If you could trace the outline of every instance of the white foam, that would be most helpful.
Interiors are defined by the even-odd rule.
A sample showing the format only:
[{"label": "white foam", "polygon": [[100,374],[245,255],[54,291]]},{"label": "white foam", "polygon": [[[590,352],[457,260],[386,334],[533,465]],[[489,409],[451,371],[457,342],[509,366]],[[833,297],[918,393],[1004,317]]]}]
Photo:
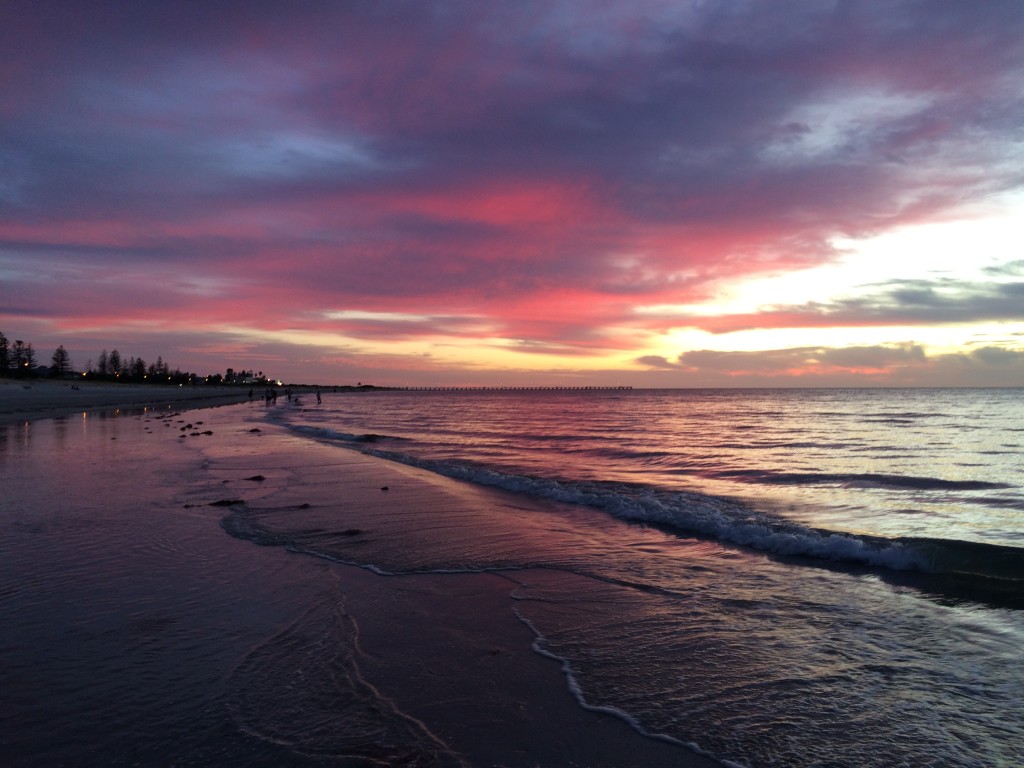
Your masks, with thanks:
[{"label": "white foam", "polygon": [[[453,478],[541,498],[599,509],[622,520],[652,523],[777,555],[806,557],[903,571],[912,570],[930,573],[950,571],[972,573],[1006,578],[1007,574],[997,570],[990,573],[985,557],[969,556],[970,562],[952,551],[964,542],[930,540],[896,539],[820,530],[750,508],[733,499],[619,483],[579,482],[532,477],[501,472],[483,466],[417,458],[402,453],[367,447],[383,440],[400,439],[377,435],[355,434],[313,425],[288,425],[292,430],[309,437],[355,448],[374,456],[420,468]],[[1011,571],[1010,578],[1021,578],[1013,568],[1002,568]],[[998,558],[987,558],[998,564]]]},{"label": "white foam", "polygon": [[932,570],[932,565],[920,550],[911,548],[901,541],[880,539],[864,539],[853,535],[825,532],[756,512],[734,501],[691,493],[643,491],[613,484],[571,483],[506,474],[489,469],[459,464],[421,460],[393,452],[366,451],[376,456],[422,468],[454,478],[561,502],[598,508],[622,520],[656,523],[775,554],[803,556],[869,565],[897,570]]},{"label": "white foam", "polygon": [[685,742],[665,734],[657,733],[646,730],[638,720],[627,712],[619,708],[606,705],[595,705],[588,702],[569,661],[544,647],[547,639],[531,621],[523,616],[517,609],[513,608],[513,612],[519,620],[531,630],[535,638],[531,646],[534,652],[559,663],[567,682],[567,687],[581,708],[589,711],[611,715],[624,721],[638,733],[648,738],[676,745],[713,760],[727,768],[749,768],[742,764],[723,759],[709,752],[693,742]]}]

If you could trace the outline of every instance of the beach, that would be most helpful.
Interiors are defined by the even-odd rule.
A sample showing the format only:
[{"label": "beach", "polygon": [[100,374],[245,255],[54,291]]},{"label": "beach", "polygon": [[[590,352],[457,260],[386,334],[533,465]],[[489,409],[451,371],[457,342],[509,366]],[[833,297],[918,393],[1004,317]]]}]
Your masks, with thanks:
[{"label": "beach", "polygon": [[443,525],[466,516],[521,511],[527,499],[303,440],[265,421],[262,402],[206,407],[247,399],[247,393],[162,392],[33,382],[30,390],[6,381],[0,397],[0,482],[9,501],[0,521],[0,643],[4,659],[0,672],[0,749],[8,766],[107,765],[709,766],[719,764],[678,743],[644,736],[622,716],[581,706],[559,661],[535,650],[536,634],[515,612],[515,591],[535,578],[548,586],[575,577],[548,569],[395,575],[343,563],[344,558],[311,557],[272,539],[273,526],[295,510],[322,515],[347,547],[372,536],[372,522],[419,516]]},{"label": "beach", "polygon": [[10,410],[0,432],[0,750],[7,765],[278,766],[703,766],[879,768],[891,765],[1016,766],[1024,759],[1022,643],[1024,639],[1021,402],[1016,390],[815,390],[435,393],[338,391],[316,396],[296,391],[273,402],[212,398],[72,408],[52,418]]},{"label": "beach", "polygon": [[[292,451],[314,451],[327,462],[291,463],[287,478],[266,476],[266,499],[233,509],[221,523],[236,538],[404,577],[459,573],[489,573],[516,583],[513,612],[532,631],[537,651],[559,661],[574,696],[590,707],[615,714],[640,732],[698,746],[731,765],[870,768],[894,765],[1015,766],[1024,762],[1024,731],[1018,718],[1024,682],[1018,651],[1024,639],[1024,564],[1019,543],[1024,527],[1024,476],[1019,461],[1023,417],[1018,389],[987,389],[809,390],[642,390],[601,392],[341,393],[258,411],[263,425],[286,428]],[[408,469],[462,503],[423,507],[401,482],[351,508],[342,518],[301,498],[313,488],[336,483],[331,456],[354,454],[387,459],[392,469]],[[355,482],[357,465],[346,459],[346,474]]]},{"label": "beach", "polygon": [[180,404],[184,407],[198,407],[204,404],[223,404],[248,400],[248,388],[200,385],[184,386],[170,386],[92,381],[33,379],[0,379],[0,425],[53,417],[88,411],[121,407],[157,406],[172,403]]}]

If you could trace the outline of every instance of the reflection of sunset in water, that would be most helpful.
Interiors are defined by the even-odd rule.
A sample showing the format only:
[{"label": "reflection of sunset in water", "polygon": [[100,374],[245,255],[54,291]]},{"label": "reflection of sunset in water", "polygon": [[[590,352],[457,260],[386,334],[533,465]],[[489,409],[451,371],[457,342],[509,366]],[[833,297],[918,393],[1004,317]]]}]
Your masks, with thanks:
[{"label": "reflection of sunset in water", "polygon": [[[733,762],[815,766],[840,755],[886,754],[901,762],[1007,762],[1020,726],[1015,703],[1021,691],[1019,598],[1020,468],[1000,452],[1019,439],[1012,390],[609,390],[605,391],[349,392],[199,410],[98,413],[0,426],[0,482],[12,503],[1,516],[0,626],[7,627],[8,711],[0,732],[14,766],[84,758],[209,762],[210,755],[234,755],[228,765],[343,763],[369,747],[387,755],[391,739],[441,765],[490,764],[496,752],[544,755],[555,737],[560,754],[585,755],[587,765],[622,765],[639,753],[650,766],[690,765],[689,744]],[[672,753],[650,758],[654,743]],[[579,723],[593,709],[605,715]]]}]

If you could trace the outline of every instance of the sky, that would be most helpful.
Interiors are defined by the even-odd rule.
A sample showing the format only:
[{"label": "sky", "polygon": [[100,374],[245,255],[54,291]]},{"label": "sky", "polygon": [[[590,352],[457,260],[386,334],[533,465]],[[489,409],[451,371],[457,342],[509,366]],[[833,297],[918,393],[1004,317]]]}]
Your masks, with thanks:
[{"label": "sky", "polygon": [[0,2],[0,333],[32,343],[42,363],[62,344],[79,370],[109,349],[201,373],[250,368],[295,383],[407,386],[1024,386],[1024,3],[881,0],[514,2]]}]

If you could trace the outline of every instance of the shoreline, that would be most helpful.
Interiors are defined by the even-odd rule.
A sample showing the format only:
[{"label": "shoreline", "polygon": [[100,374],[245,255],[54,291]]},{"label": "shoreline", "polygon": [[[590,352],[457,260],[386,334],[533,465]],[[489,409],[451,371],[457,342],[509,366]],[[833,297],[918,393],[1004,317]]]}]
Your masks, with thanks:
[{"label": "shoreline", "polygon": [[150,384],[124,384],[111,382],[63,381],[33,379],[25,380],[0,379],[0,425],[19,424],[41,419],[56,418],[86,412],[115,410],[121,408],[142,408],[172,405],[184,408],[197,408],[248,402],[248,388],[200,385],[181,387]]},{"label": "shoreline", "polygon": [[[336,577],[342,613],[352,629],[352,676],[369,684],[396,713],[421,727],[421,746],[432,741],[444,746],[434,765],[526,767],[574,765],[595,768],[712,768],[722,763],[691,745],[639,730],[624,714],[585,704],[575,691],[564,661],[540,649],[538,632],[517,613],[515,592],[537,579],[550,586],[579,578],[542,566],[526,569],[439,572],[424,562],[420,571],[388,570],[387,564],[361,565],[341,551],[349,544],[360,550],[372,538],[395,540],[406,534],[420,539],[404,521],[411,515],[437,520],[440,528],[457,524],[463,515],[502,514],[525,502],[515,494],[478,486],[354,451],[313,443],[298,448],[282,428],[261,421],[258,432],[243,431],[229,446],[212,440],[197,442],[214,489],[229,501],[219,525],[229,537],[265,549],[286,551],[292,557],[322,564]],[[300,510],[310,526],[346,528],[337,535],[341,549],[333,553],[286,545],[278,536]],[[281,669],[260,671],[276,676]]]},{"label": "shoreline", "polygon": [[[204,412],[201,433],[178,414],[140,413],[113,419],[49,419],[54,401],[31,413],[37,423],[26,431],[0,421],[0,444],[8,450],[0,474],[18,502],[0,525],[0,537],[12,553],[0,585],[0,639],[9,649],[10,686],[0,696],[10,717],[0,727],[0,738],[12,767],[63,762],[86,766],[132,761],[139,764],[293,765],[297,768],[368,763],[396,765],[627,768],[710,768],[718,763],[685,747],[641,734],[620,716],[580,706],[560,662],[536,650],[536,634],[516,615],[513,593],[524,579],[562,580],[557,571],[380,574],[351,563],[310,556],[226,524],[231,520],[272,525],[275,515],[325,515],[350,543],[400,535],[383,529],[412,510],[439,518],[509,505],[509,497],[367,455],[299,442],[243,405]],[[180,398],[183,409],[223,404],[225,397]],[[119,403],[93,401],[63,408],[115,409]],[[377,520],[358,533],[347,528],[362,514]],[[81,388],[78,397],[124,394]]]}]

